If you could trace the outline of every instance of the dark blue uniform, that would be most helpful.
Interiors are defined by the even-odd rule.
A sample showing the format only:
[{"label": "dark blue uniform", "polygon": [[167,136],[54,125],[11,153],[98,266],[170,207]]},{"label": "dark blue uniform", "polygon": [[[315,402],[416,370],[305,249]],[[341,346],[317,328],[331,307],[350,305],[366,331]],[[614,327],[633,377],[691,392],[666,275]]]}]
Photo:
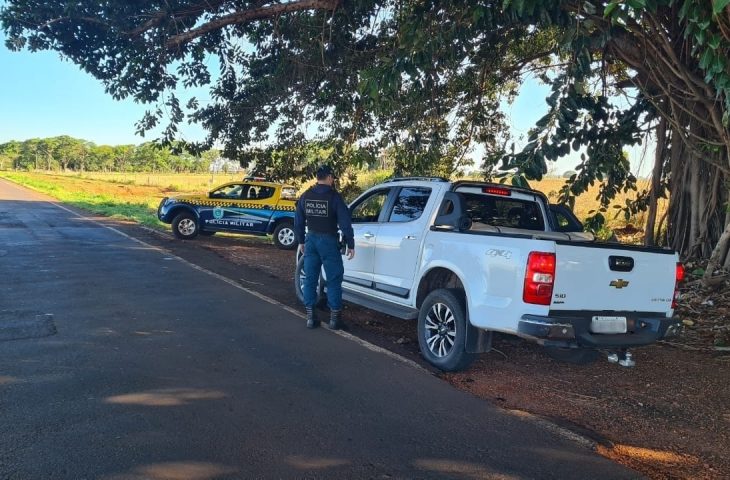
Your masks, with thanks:
[{"label": "dark blue uniform", "polygon": [[314,308],[317,298],[317,283],[322,266],[324,266],[327,282],[327,298],[330,309],[339,312],[342,308],[342,282],[344,269],[343,262],[338,243],[338,225],[349,249],[354,249],[354,236],[349,209],[340,195],[330,185],[316,184],[302,195],[297,203],[295,218],[295,233],[300,244],[304,243],[304,269],[306,277],[303,287],[303,292],[305,307]]}]

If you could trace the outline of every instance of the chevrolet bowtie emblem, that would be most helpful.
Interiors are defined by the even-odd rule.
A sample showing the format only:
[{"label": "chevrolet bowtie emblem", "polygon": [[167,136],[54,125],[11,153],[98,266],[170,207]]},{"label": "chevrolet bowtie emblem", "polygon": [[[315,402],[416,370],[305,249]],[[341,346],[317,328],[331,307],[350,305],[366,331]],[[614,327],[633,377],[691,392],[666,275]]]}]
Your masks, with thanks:
[{"label": "chevrolet bowtie emblem", "polygon": [[629,285],[629,281],[626,281],[622,279],[618,279],[610,282],[609,286],[619,289],[626,287]]}]

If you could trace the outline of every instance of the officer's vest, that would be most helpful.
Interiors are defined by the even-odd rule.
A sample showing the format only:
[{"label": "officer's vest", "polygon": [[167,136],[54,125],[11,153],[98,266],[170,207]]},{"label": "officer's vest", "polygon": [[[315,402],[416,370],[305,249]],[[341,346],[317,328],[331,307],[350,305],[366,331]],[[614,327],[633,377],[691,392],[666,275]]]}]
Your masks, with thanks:
[{"label": "officer's vest", "polygon": [[308,230],[316,233],[336,235],[338,230],[336,213],[334,203],[336,192],[332,190],[322,193],[315,193],[312,187],[300,199],[304,204],[304,208],[306,219],[306,223]]}]

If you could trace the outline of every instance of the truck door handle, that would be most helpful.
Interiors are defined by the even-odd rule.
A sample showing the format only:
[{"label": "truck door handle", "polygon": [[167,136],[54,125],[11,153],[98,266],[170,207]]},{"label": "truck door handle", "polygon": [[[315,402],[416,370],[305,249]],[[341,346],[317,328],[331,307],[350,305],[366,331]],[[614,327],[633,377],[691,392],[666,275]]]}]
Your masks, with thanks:
[{"label": "truck door handle", "polygon": [[404,238],[404,239],[409,240],[415,240],[418,238],[414,235],[406,235]]},{"label": "truck door handle", "polygon": [[363,236],[364,238],[369,239],[373,238],[375,235],[369,232],[367,232],[363,234]]}]

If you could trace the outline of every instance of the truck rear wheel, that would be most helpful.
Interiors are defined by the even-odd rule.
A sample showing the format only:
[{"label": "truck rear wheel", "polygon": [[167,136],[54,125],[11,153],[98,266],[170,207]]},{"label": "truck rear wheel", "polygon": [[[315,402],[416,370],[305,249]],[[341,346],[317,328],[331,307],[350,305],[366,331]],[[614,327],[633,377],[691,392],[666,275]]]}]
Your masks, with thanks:
[{"label": "truck rear wheel", "polygon": [[[304,303],[303,289],[304,281],[306,277],[304,270],[304,256],[301,256],[297,262],[294,277],[294,284],[295,294],[300,302]],[[317,298],[316,307],[323,307],[326,303],[326,295],[324,291],[324,280],[321,274],[317,285]]]},{"label": "truck rear wheel", "polygon": [[418,337],[421,353],[428,362],[443,371],[458,371],[464,369],[473,362],[477,355],[466,352],[466,333],[467,321],[463,291],[450,289],[439,289],[430,293],[425,299],[420,308],[418,320]]}]

